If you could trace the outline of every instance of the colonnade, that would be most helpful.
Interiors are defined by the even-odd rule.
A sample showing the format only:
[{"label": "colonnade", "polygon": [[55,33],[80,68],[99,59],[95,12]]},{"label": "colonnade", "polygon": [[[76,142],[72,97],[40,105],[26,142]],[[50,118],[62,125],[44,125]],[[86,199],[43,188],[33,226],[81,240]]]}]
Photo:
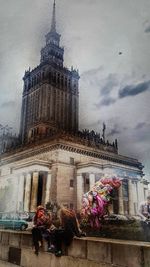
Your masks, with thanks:
[{"label": "colonnade", "polygon": [[[30,172],[19,174],[18,179],[18,190],[17,211],[35,212],[37,205],[41,204],[44,205],[49,202],[51,198],[51,194],[52,178],[51,171],[34,171]],[[139,199],[138,195],[141,195],[142,189],[142,185],[139,180],[134,180],[128,176],[127,181],[127,191],[125,192],[126,188],[124,188],[123,182],[118,190],[118,193],[115,201],[111,207],[111,211],[110,212],[114,213],[114,208],[117,201],[117,206],[118,214],[125,215],[136,215],[138,210]],[[83,193],[84,195],[86,189],[91,190],[94,185],[96,181],[96,173],[88,173],[88,184],[84,185],[86,180],[84,174],[77,172],[76,183],[76,192],[77,206],[77,210],[81,209]],[[116,208],[115,211],[116,214]],[[140,187],[140,192],[139,190]]]},{"label": "colonnade", "polygon": [[[25,173],[18,175],[18,191],[17,210],[19,211],[34,212],[36,209],[37,205],[41,204],[44,205],[48,202],[50,201],[50,197],[51,179],[51,172],[47,172],[33,171],[34,172]],[[39,178],[42,174],[42,182],[41,203],[38,203],[38,198],[39,182]]]},{"label": "colonnade", "polygon": [[[135,215],[136,211],[134,206],[136,202],[135,203],[136,194],[133,182],[132,183],[132,179],[129,178],[128,181],[128,204],[127,202],[128,208],[128,214],[131,215]],[[87,192],[84,192],[84,178],[82,173],[77,173],[77,210],[79,210],[81,209],[82,201],[83,194]],[[122,184],[118,190],[118,214],[125,215],[127,214],[127,212],[125,208],[124,201],[123,191],[123,187]],[[94,173],[89,173],[89,190],[91,190],[96,181]],[[113,206],[112,208],[112,213],[113,211]]]}]

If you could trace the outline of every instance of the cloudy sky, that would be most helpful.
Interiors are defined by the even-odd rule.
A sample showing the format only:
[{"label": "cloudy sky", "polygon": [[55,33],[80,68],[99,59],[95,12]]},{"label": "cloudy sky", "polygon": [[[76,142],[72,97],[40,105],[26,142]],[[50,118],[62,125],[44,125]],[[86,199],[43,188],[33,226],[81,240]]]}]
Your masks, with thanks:
[{"label": "cloudy sky", "polygon": [[[118,138],[119,144],[119,153],[139,159],[146,166],[144,170],[147,176],[150,177],[150,106],[150,24],[150,0],[144,0],[56,0],[57,8],[57,31],[62,34],[61,43],[65,48],[65,65],[77,67],[80,73],[80,127],[94,129],[97,131],[102,131],[102,123],[106,122],[106,131],[108,139],[111,140]],[[33,68],[39,64],[40,56],[40,50],[45,44],[45,35],[50,29],[52,6],[53,0],[0,0],[0,115],[0,124],[4,125],[8,124],[18,132],[19,126],[22,89],[22,79],[25,69]]]}]

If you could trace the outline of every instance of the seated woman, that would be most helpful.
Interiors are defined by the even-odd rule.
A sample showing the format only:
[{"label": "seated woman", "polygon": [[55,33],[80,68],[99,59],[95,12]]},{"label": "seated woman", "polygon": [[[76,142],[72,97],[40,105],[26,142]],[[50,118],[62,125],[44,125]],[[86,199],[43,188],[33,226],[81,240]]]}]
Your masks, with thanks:
[{"label": "seated woman", "polygon": [[79,227],[79,225],[75,212],[70,210],[63,207],[58,211],[58,215],[60,222],[60,227],[56,228],[54,233],[55,247],[55,255],[57,256],[61,256],[62,254],[62,243],[63,243],[67,246],[69,246],[70,245],[72,241],[74,236],[76,236],[80,237],[81,235],[81,231]]},{"label": "seated woman", "polygon": [[37,209],[36,213],[33,219],[33,224],[32,235],[33,245],[35,249],[35,254],[38,255],[39,251],[39,247],[42,246],[42,238],[45,234],[47,229],[49,229],[51,225],[51,219],[49,214],[47,214],[43,206],[38,206]]}]

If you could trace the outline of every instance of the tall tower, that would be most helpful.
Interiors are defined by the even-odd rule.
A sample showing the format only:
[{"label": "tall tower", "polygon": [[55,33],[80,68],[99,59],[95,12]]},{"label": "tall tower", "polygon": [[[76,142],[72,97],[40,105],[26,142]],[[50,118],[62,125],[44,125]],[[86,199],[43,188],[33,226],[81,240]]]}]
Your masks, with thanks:
[{"label": "tall tower", "polygon": [[72,68],[70,69],[63,67],[64,57],[64,48],[60,47],[60,39],[61,35],[57,33],[56,26],[56,4],[54,0],[50,32],[46,36],[46,43],[45,47],[41,49],[41,60],[39,65],[35,69],[26,71],[23,78],[24,82],[22,101],[22,106],[20,130],[21,143],[26,143],[39,137],[53,134],[60,129],[69,132],[76,133],[78,130],[79,97],[79,92],[78,88],[79,76],[78,71]]}]

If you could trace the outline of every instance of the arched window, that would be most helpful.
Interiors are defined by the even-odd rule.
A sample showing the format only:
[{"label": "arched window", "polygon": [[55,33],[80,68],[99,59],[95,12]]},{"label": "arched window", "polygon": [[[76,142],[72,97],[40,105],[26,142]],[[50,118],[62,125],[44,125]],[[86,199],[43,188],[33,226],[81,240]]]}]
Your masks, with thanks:
[{"label": "arched window", "polygon": [[34,133],[33,129],[31,132],[31,137],[33,137]]},{"label": "arched window", "polygon": [[54,72],[53,75],[53,82],[56,83],[56,72]]},{"label": "arched window", "polygon": [[40,73],[39,72],[38,79],[38,83],[42,82],[41,81],[42,74]]},{"label": "arched window", "polygon": [[62,77],[61,75],[61,85],[63,88],[64,79],[63,75]]},{"label": "arched window", "polygon": [[50,71],[49,73],[49,81],[51,82],[52,77],[52,73]]},{"label": "arched window", "polygon": [[65,78],[65,85],[67,88],[67,78]]},{"label": "arched window", "polygon": [[37,85],[36,84],[36,75],[33,80],[33,86]]},{"label": "arched window", "polygon": [[68,87],[71,88],[71,80],[69,78]]},{"label": "arched window", "polygon": [[58,72],[58,76],[57,81],[59,85],[60,83],[60,74]]},{"label": "arched window", "polygon": [[31,81],[31,86],[33,87],[34,84],[33,77]]},{"label": "arched window", "polygon": [[42,79],[44,79],[45,78],[45,74],[43,70],[42,75]]}]

